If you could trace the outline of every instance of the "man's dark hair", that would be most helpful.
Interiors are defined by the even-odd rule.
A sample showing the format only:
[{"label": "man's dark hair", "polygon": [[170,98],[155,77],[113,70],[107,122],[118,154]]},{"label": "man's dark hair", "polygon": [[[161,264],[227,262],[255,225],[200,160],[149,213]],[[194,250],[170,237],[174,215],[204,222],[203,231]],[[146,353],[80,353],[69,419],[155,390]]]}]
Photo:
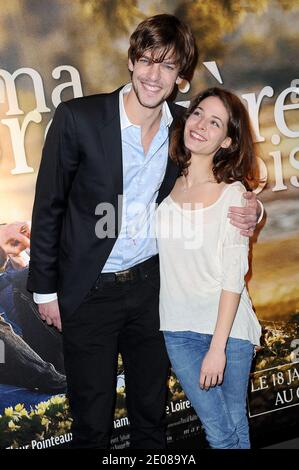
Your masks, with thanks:
[{"label": "man's dark hair", "polygon": [[179,67],[179,76],[184,79],[191,80],[195,69],[198,58],[198,53],[194,37],[189,27],[178,19],[176,16],[168,14],[159,14],[151,17],[140,23],[130,37],[130,46],[128,52],[128,56],[133,64],[141,58],[145,52],[150,51],[154,62],[162,62],[169,53],[173,54],[174,61]]}]

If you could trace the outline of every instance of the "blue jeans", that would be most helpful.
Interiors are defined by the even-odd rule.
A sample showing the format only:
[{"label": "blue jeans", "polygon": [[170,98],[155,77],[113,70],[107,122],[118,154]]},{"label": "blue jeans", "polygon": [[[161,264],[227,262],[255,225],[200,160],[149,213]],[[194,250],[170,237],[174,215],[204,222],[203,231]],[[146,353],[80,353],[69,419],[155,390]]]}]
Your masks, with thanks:
[{"label": "blue jeans", "polygon": [[226,348],[226,355],[227,359],[223,383],[207,390],[202,390],[199,386],[199,380],[201,365],[210,345],[212,335],[193,332],[189,331],[177,332],[164,331],[164,336],[169,357],[174,371],[199,418],[205,430],[207,439],[212,448],[223,449],[250,449],[248,421],[246,407],[246,400],[249,377],[253,355],[254,346],[248,341],[229,337]]}]

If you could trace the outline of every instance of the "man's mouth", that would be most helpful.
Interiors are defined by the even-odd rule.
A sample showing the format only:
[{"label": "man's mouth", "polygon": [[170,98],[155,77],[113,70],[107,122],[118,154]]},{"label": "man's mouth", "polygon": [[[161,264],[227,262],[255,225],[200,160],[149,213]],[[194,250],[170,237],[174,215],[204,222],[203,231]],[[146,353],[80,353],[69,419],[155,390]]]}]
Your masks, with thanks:
[{"label": "man's mouth", "polygon": [[161,89],[161,87],[157,85],[151,84],[145,82],[141,82],[143,87],[144,87],[146,91],[148,91],[152,93],[156,93],[160,91]]}]

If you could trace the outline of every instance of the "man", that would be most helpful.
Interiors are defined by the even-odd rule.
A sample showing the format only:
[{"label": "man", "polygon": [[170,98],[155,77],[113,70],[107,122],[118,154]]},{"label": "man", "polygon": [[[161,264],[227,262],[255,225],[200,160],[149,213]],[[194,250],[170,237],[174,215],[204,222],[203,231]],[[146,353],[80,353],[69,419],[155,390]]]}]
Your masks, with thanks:
[{"label": "man", "polygon": [[[52,363],[44,361],[42,357],[35,351],[15,332],[10,323],[5,320],[5,312],[0,311],[0,340],[4,346],[4,358],[0,360],[0,384],[6,384],[23,388],[24,387],[30,390],[36,391],[37,390],[41,393],[56,394],[65,393],[66,389],[66,379],[64,375],[57,371]],[[1,288],[1,278],[0,280],[0,290]]]},{"label": "man", "polygon": [[[178,173],[177,168],[168,157],[168,138],[174,118],[182,113],[182,108],[166,101],[181,81],[192,77],[197,57],[195,42],[189,28],[172,15],[157,15],[142,22],[131,36],[128,62],[132,83],[110,94],[90,96],[60,104],[56,111],[45,145],[37,185],[33,214],[28,289],[38,294],[34,297],[39,304],[40,315],[48,323],[62,329],[69,400],[74,420],[73,433],[75,447],[108,448],[113,417],[116,381],[117,354],[121,352],[125,369],[127,406],[130,423],[130,444],[132,448],[156,449],[165,447],[165,427],[166,381],[169,365],[162,336],[159,331],[159,271],[156,241],[150,235],[150,217],[145,216],[150,205],[156,201],[160,203],[171,191]],[[95,208],[103,202],[115,208],[115,219],[107,221],[113,228],[121,217],[120,229],[115,232],[108,227],[105,238],[97,223],[99,210]],[[256,202],[253,197],[244,213],[240,208],[238,218],[245,219],[244,229],[251,229],[256,224]],[[122,208],[118,210],[118,195],[123,195]],[[39,294],[52,294],[45,297]]]},{"label": "man", "polygon": [[30,225],[26,222],[16,222],[8,224],[0,224],[0,270],[4,269],[6,264],[9,259],[14,263],[18,263],[18,268],[25,266],[23,258],[19,259],[24,251],[30,247]]},{"label": "man", "polygon": [[[0,226],[0,269],[4,272],[0,272],[0,339],[4,345],[4,360],[0,362],[0,384],[8,384],[21,387],[25,387],[32,390],[37,389],[42,393],[63,393],[66,389],[66,383],[65,376],[57,371],[54,366],[49,360],[42,357],[40,351],[36,350],[23,336],[23,329],[20,324],[20,314],[28,314],[24,320],[28,331],[33,327],[29,324],[33,323],[35,334],[42,338],[47,347],[57,345],[52,339],[53,332],[47,334],[52,341],[47,340],[46,334],[41,335],[45,327],[38,329],[38,323],[42,323],[39,318],[39,322],[33,320],[32,308],[28,308],[29,294],[24,293],[26,274],[25,264],[26,260],[22,255],[30,246],[30,226],[25,222],[15,222],[10,224],[4,224]],[[15,297],[22,297],[19,312],[15,305]],[[54,354],[53,351],[49,351],[49,355]]]},{"label": "man", "polygon": [[12,283],[8,279],[14,276],[9,274],[10,271],[17,271],[21,270],[27,266],[29,257],[26,251],[30,246],[30,225],[25,222],[15,222],[8,224],[0,224],[0,312],[2,311],[5,318],[13,327],[17,334],[21,334],[21,329],[18,323],[17,313],[14,304]]}]

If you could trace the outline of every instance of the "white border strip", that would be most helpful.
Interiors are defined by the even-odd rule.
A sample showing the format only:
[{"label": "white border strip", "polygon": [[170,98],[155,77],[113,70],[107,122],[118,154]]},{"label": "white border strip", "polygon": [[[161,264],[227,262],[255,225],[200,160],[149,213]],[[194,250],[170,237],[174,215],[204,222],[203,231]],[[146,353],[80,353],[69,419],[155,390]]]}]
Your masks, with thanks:
[{"label": "white border strip", "polygon": [[294,364],[298,364],[299,366],[299,361],[295,361],[297,362],[290,363],[286,363],[281,365],[275,366],[271,368],[266,369],[262,369],[262,370],[251,373],[250,375],[256,374],[267,371],[281,367],[292,366]]},{"label": "white border strip", "polygon": [[[275,409],[260,413],[252,415],[250,413],[250,408],[249,411],[249,417],[251,418],[262,415],[275,412],[277,411],[291,407],[297,406],[299,405],[299,401],[298,403],[291,405],[287,405],[287,406]],[[249,409],[249,404],[248,407]]]},{"label": "white border strip", "polygon": [[[260,413],[251,415],[250,412],[250,407],[248,397],[247,399],[248,405],[248,409],[249,417],[251,418],[262,415],[275,412],[280,410],[292,407],[297,406],[299,405],[299,402],[295,404],[291,405],[289,405],[275,409]],[[293,366],[291,365],[298,364],[299,366],[299,362],[297,360],[296,362],[283,364],[281,365],[275,366],[271,368],[265,369],[258,371],[254,372],[251,374],[249,375],[259,374],[263,372],[264,372],[275,369],[288,366]]]}]

